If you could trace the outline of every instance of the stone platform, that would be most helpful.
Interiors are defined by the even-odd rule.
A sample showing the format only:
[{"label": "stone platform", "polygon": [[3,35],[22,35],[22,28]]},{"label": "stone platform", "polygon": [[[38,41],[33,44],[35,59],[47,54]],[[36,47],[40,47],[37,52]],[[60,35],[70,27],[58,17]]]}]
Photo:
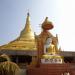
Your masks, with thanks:
[{"label": "stone platform", "polygon": [[27,75],[66,75],[63,73],[70,73],[70,75],[75,75],[75,67],[73,67],[75,64],[40,64],[40,67],[29,67],[27,71]]}]

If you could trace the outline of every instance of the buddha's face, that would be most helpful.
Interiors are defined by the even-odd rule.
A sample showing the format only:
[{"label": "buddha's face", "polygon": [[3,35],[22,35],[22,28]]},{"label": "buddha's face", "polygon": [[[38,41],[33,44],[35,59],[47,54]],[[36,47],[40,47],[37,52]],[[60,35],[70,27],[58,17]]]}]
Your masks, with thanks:
[{"label": "buddha's face", "polygon": [[46,43],[46,45],[50,45],[52,42],[52,38],[47,38]]}]

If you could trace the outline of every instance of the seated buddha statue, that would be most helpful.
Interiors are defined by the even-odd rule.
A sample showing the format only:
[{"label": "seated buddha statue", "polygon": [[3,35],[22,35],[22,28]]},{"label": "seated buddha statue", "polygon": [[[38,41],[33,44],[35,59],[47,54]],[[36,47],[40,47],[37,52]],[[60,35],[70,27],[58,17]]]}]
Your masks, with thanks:
[{"label": "seated buddha statue", "polygon": [[58,54],[56,48],[55,50],[55,45],[52,44],[52,38],[48,37],[45,43],[44,48],[44,53],[41,58],[41,63],[63,63],[63,58]]},{"label": "seated buddha statue", "polygon": [[56,54],[57,52],[55,49],[55,45],[52,44],[52,38],[48,37],[45,43],[44,48],[44,54]]}]

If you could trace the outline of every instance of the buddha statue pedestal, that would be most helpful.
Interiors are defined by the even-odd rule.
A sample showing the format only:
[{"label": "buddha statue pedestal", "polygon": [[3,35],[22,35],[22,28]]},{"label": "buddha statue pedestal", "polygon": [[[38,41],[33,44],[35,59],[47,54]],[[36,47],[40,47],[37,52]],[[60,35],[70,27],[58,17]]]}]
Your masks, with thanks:
[{"label": "buddha statue pedestal", "polygon": [[46,54],[42,56],[41,61],[42,64],[59,64],[57,63],[62,64],[63,62],[63,61],[62,57],[57,54]]}]

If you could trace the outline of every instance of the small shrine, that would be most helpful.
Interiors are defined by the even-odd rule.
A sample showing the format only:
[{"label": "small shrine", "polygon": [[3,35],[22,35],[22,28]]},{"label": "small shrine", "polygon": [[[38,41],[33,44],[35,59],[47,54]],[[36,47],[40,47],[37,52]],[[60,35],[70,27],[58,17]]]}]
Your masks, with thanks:
[{"label": "small shrine", "polygon": [[[53,63],[57,64],[55,63],[60,63],[60,64],[64,62],[63,59],[63,58],[60,54],[61,51],[58,49],[58,38],[57,34],[55,38],[49,31],[49,30],[53,29],[54,26],[53,26],[52,22],[48,21],[48,17],[47,16],[45,20],[42,24],[42,32],[41,33],[38,37],[38,42],[39,40],[38,45],[38,59],[39,63],[46,64],[55,64]],[[41,47],[41,48],[40,49],[40,47]]]}]

